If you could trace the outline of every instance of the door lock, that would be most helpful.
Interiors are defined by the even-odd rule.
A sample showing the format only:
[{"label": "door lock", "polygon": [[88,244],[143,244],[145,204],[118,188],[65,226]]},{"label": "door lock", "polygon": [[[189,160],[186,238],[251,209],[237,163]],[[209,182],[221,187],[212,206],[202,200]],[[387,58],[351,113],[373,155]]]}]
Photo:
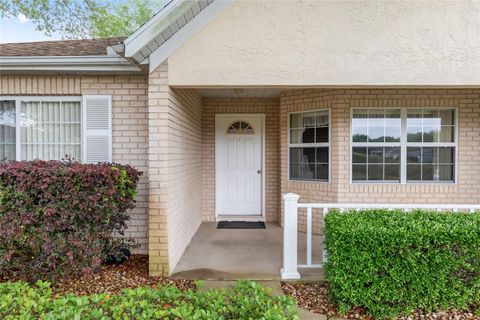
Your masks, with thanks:
[{"label": "door lock", "polygon": [[261,174],[262,172],[262,170],[257,170],[257,174]]}]

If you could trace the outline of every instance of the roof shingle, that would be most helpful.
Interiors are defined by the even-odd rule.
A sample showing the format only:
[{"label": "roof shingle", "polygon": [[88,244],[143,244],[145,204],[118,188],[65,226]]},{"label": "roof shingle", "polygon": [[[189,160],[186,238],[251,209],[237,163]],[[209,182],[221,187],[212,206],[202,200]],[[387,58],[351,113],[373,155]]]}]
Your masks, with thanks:
[{"label": "roof shingle", "polygon": [[79,56],[102,55],[107,55],[106,47],[120,43],[126,38],[118,37],[111,37],[113,38],[95,39],[71,40],[48,41],[40,42],[16,43],[12,43],[0,44],[0,56]]}]

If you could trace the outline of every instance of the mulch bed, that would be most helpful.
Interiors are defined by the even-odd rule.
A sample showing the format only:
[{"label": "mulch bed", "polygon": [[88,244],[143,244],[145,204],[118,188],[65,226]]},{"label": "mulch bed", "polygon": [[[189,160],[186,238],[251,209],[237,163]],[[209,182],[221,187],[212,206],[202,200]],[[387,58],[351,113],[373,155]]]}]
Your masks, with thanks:
[{"label": "mulch bed", "polygon": [[78,295],[89,295],[95,293],[116,293],[120,292],[125,288],[135,288],[143,286],[159,287],[167,284],[174,285],[183,291],[195,287],[192,281],[186,280],[178,280],[165,277],[149,277],[148,272],[148,256],[144,255],[132,255],[125,263],[118,265],[114,265],[102,266],[100,271],[92,275],[84,275],[64,280],[56,281],[52,286],[53,292],[56,296],[71,293]]},{"label": "mulch bed", "polygon": [[[132,255],[127,261],[119,265],[106,265],[102,266],[100,271],[92,275],[82,275],[62,280],[57,280],[52,282],[52,289],[54,297],[70,293],[78,295],[89,295],[95,293],[116,293],[120,292],[125,288],[135,288],[143,286],[158,287],[170,284],[176,286],[181,290],[194,289],[195,287],[194,283],[189,280],[178,280],[165,277],[149,277],[148,272],[148,255]],[[9,281],[16,281],[21,279],[4,278],[0,276],[0,282]]]},{"label": "mulch bed", "polygon": [[[282,282],[282,289],[285,294],[295,298],[298,306],[312,312],[345,319],[351,319],[372,320],[372,317],[368,316],[363,308],[354,308],[344,315],[340,315],[337,306],[330,301],[329,296],[329,289],[327,283],[294,283]],[[399,317],[398,320],[480,320],[480,317],[474,315],[473,310],[462,311],[453,309],[448,311],[443,312],[426,313],[421,310],[415,311],[412,315]]]}]

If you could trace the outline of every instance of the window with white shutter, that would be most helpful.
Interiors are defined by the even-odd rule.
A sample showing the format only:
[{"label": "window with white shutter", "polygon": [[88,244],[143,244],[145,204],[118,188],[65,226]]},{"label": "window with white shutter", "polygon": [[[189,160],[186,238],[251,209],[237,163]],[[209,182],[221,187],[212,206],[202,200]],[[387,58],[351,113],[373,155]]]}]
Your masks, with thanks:
[{"label": "window with white shutter", "polygon": [[105,162],[112,162],[112,132],[111,109],[111,96],[97,95],[88,95],[83,97],[84,111],[84,162],[90,163]]}]

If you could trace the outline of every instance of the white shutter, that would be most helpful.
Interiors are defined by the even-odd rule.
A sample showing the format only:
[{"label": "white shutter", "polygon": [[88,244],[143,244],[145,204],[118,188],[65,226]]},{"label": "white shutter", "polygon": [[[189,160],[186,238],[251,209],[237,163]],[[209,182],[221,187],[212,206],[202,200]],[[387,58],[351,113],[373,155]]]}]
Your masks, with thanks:
[{"label": "white shutter", "polygon": [[103,95],[88,95],[83,97],[83,126],[84,130],[83,151],[83,158],[85,163],[112,162],[112,143],[111,96]]}]

